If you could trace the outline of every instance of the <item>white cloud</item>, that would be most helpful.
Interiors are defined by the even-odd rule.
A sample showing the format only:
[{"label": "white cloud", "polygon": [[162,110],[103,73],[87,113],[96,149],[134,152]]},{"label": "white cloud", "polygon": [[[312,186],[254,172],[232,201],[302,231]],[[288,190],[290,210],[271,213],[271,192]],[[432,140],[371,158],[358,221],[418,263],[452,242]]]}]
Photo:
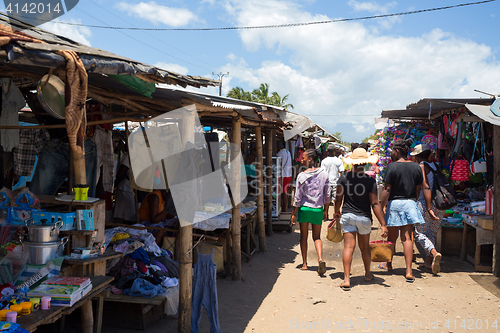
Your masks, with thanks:
[{"label": "white cloud", "polygon": [[187,75],[188,73],[188,68],[184,66],[177,64],[171,63],[159,62],[153,65],[155,66],[162,69],[174,72],[180,74]]},{"label": "white cloud", "polygon": [[[40,28],[61,36],[63,36],[83,44],[90,46],[91,44],[89,40],[91,36],[91,30],[87,27],[68,25],[64,24],[56,23],[60,19],[56,19],[56,20],[42,24]],[[65,19],[66,22],[80,24],[82,23],[81,20]]]},{"label": "white cloud", "polygon": [[[430,28],[425,35],[410,37],[392,35],[383,35],[366,27],[360,22],[351,22],[281,29],[258,29],[241,31],[240,36],[247,50],[257,52],[286,52],[292,55],[288,58],[270,62],[266,61],[253,68],[238,54],[228,54],[228,64],[221,69],[231,73],[231,84],[234,88],[234,79],[246,83],[249,90],[257,88],[260,83],[269,83],[271,91],[277,91],[281,95],[290,94],[289,100],[295,107],[294,111],[308,115],[329,114],[333,116],[312,118],[332,132],[342,130],[340,123],[352,123],[358,132],[365,130],[367,136],[373,133],[373,114],[380,114],[382,109],[400,109],[425,97],[478,97],[474,89],[500,92],[500,64],[489,46],[458,37],[449,32]],[[236,25],[257,25],[275,23],[305,22],[332,18],[306,13],[293,2],[273,0],[263,3],[257,0],[228,0],[225,4],[231,11]]]},{"label": "white cloud", "polygon": [[349,0],[348,5],[354,9],[356,11],[367,11],[375,13],[380,13],[387,14],[391,8],[392,8],[397,5],[397,2],[393,2],[382,5],[376,2],[360,2],[353,0]]},{"label": "white cloud", "polygon": [[151,22],[154,24],[164,24],[173,27],[179,27],[184,26],[198,19],[196,15],[188,9],[180,8],[173,8],[160,5],[153,1],[148,2],[150,3],[141,2],[137,4],[131,4],[124,2],[117,3],[115,7],[131,16],[134,16]]}]

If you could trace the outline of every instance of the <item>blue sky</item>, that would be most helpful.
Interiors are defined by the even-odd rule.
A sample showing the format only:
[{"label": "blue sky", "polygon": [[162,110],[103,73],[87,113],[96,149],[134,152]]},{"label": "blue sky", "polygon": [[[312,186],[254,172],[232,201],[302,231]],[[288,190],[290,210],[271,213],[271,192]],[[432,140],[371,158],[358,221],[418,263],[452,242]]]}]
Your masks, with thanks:
[{"label": "blue sky", "polygon": [[[274,29],[211,31],[126,31],[70,26],[52,22],[40,26],[47,30],[114,53],[181,73],[215,78],[211,72],[230,72],[223,80],[223,95],[236,85],[250,91],[265,82],[281,95],[290,94],[289,100],[295,107],[294,111],[308,116],[331,132],[341,131],[346,141],[360,141],[374,132],[373,118],[384,109],[399,109],[424,97],[484,97],[473,89],[500,94],[500,60],[499,17],[500,1],[490,3],[412,15],[359,21]],[[350,0],[214,0],[119,1],[83,0],[71,11],[58,20],[88,25],[154,28],[198,28],[267,25],[315,21],[403,12],[459,4],[467,1],[453,0],[360,1]],[[219,93],[214,87],[202,92]]]}]

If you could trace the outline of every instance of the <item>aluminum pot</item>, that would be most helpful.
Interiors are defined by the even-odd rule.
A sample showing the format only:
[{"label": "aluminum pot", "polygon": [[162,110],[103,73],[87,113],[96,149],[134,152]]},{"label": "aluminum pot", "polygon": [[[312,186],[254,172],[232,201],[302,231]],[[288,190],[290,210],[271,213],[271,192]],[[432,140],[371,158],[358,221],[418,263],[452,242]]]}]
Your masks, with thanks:
[{"label": "aluminum pot", "polygon": [[25,241],[27,242],[22,243],[25,247],[28,253],[28,257],[27,264],[41,265],[45,264],[51,260],[56,258],[57,255],[63,252],[58,251],[64,249],[64,245],[68,242],[68,237],[64,237],[58,242],[51,242],[39,243],[31,242]]},{"label": "aluminum pot", "polygon": [[28,238],[29,242],[36,243],[55,242],[59,242],[59,231],[63,224],[60,220],[53,224],[49,225],[33,225],[33,219],[26,219],[25,224],[28,229]]}]

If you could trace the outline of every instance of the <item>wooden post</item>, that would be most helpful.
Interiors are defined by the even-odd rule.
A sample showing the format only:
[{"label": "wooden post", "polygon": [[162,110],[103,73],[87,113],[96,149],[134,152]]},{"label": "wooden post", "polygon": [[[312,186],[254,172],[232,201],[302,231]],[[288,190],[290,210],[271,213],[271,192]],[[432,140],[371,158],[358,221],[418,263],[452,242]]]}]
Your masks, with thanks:
[{"label": "wooden post", "polygon": [[494,153],[494,189],[495,191],[493,199],[493,205],[494,209],[493,216],[493,231],[494,235],[493,252],[493,264],[492,271],[494,276],[500,277],[500,126],[493,125],[494,130],[493,135],[493,151],[497,150],[497,153]]},{"label": "wooden post", "polygon": [[72,195],[73,193],[73,170],[74,172],[73,163],[73,152],[71,146],[69,146],[68,149],[68,168],[67,193],[68,195]]},{"label": "wooden post", "polygon": [[86,174],[85,163],[85,154],[82,155],[73,151],[72,153],[73,157],[73,162],[75,178],[75,184],[79,185],[81,184],[88,185],[90,184],[87,184]]},{"label": "wooden post", "polygon": [[[138,209],[139,211],[139,207],[137,191],[134,187],[133,191],[134,197],[135,212],[136,218],[136,223],[139,224],[140,222],[139,214]],[[130,160],[129,145],[129,132],[128,121],[125,121],[125,127],[126,145],[128,154]],[[129,173],[130,174],[131,174],[130,170]]]},{"label": "wooden post", "polygon": [[231,238],[232,238],[232,259],[233,264],[232,275],[232,279],[236,281],[241,281],[241,216],[240,211],[242,198],[240,194],[241,178],[241,160],[237,153],[241,151],[241,119],[239,115],[238,117],[233,118],[232,123],[231,158],[231,171],[233,180],[235,185],[231,192],[235,204],[232,210]]},{"label": "wooden post", "polygon": [[[178,332],[180,333],[191,332],[191,318],[192,296],[192,286],[193,258],[191,249],[193,245],[193,235],[192,224],[185,221],[180,221],[181,225],[179,235],[179,260],[180,264],[179,281],[179,303]],[[187,142],[195,142],[195,112],[194,110],[182,119],[182,145],[184,149]]]},{"label": "wooden post", "polygon": [[266,235],[272,235],[272,175],[272,149],[273,145],[272,130],[268,130],[266,134],[266,215]]},{"label": "wooden post", "polygon": [[94,324],[92,306],[92,301],[93,300],[89,299],[81,306],[81,317],[82,333],[92,333],[93,331]]},{"label": "wooden post", "polygon": [[257,202],[257,215],[259,230],[259,248],[261,252],[267,252],[266,238],[266,234],[264,214],[264,194],[263,171],[263,153],[262,130],[260,125],[255,128],[256,140],[257,162],[256,172],[257,176],[257,191],[258,195]]}]

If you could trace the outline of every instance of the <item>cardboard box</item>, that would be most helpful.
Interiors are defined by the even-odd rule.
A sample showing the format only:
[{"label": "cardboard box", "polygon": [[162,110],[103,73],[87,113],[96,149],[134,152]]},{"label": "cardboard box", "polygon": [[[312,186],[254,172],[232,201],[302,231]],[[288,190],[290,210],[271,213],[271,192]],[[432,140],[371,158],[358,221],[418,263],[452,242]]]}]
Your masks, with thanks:
[{"label": "cardboard box", "polygon": [[77,230],[94,230],[94,213],[92,209],[89,209],[85,210],[78,210],[76,211],[77,225]]},{"label": "cardboard box", "polygon": [[486,230],[493,230],[493,217],[491,216],[485,216],[477,219],[478,223],[478,225],[482,228]]},{"label": "cardboard box", "polygon": [[31,215],[34,225],[40,225],[42,219],[45,219],[47,224],[52,224],[59,220],[59,219],[63,221],[63,225],[60,230],[62,231],[75,230],[76,228],[76,216],[75,212],[60,212],[40,210],[34,210]]}]

